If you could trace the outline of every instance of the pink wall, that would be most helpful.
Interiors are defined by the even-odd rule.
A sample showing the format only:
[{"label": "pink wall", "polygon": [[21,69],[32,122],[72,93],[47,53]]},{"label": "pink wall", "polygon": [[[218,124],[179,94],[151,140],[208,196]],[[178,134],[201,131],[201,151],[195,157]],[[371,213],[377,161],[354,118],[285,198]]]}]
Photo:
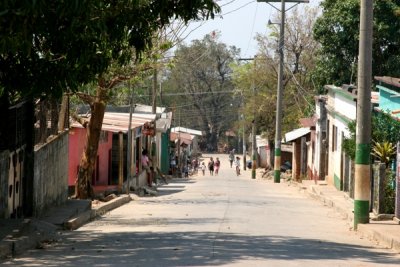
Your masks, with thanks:
[{"label": "pink wall", "polygon": [[[75,185],[75,181],[77,176],[77,172],[79,164],[86,141],[86,129],[80,128],[72,128],[69,132],[69,168],[68,185],[71,186]],[[108,135],[100,142],[98,152],[98,175],[99,180],[95,181],[94,185],[108,185],[109,167],[109,151],[112,147],[112,133],[108,131]]]}]

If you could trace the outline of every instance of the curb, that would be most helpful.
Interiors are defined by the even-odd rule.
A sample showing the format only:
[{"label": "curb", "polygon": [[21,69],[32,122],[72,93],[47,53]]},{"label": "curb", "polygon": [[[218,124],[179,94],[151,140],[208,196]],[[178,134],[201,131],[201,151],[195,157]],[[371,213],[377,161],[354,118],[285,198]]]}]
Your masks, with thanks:
[{"label": "curb", "polygon": [[44,240],[54,239],[56,232],[57,227],[53,225],[46,222],[34,219],[25,219],[20,228],[15,234],[13,233],[7,237],[0,241],[0,259],[5,259],[9,257],[14,257],[18,254],[20,254],[25,251],[36,247],[40,247],[40,242]]},{"label": "curb", "polygon": [[99,206],[87,211],[71,219],[64,223],[64,228],[68,230],[75,230],[77,229],[88,222],[94,220],[97,216],[101,216],[108,212],[109,211],[125,204],[131,201],[131,197],[127,195],[125,196],[120,196],[110,201],[100,205]]},{"label": "curb", "polygon": [[357,231],[365,236],[370,239],[377,241],[382,244],[395,251],[400,254],[400,241],[393,238],[387,235],[380,233],[380,232],[373,229],[370,229],[370,227],[368,227],[368,224],[360,224],[356,227],[358,227]]},{"label": "curb", "polygon": [[[10,257],[14,257],[29,249],[40,247],[42,241],[56,239],[57,231],[57,226],[47,222],[35,219],[25,219],[16,235],[12,233],[7,237],[0,241],[0,261]],[[84,212],[71,219],[64,223],[64,229],[70,230],[74,230],[99,216],[103,215],[109,211],[127,203],[131,201],[132,198],[128,195],[120,196],[108,202],[102,204],[90,210]]]},{"label": "curb", "polygon": [[[335,204],[335,201],[317,190],[314,185],[305,186],[305,185],[298,183],[291,183],[298,187],[300,191],[301,191],[311,198],[319,201],[332,208],[339,213],[347,220],[351,223],[354,221],[353,216],[353,212],[346,209]],[[358,224],[357,230],[352,229],[361,235],[362,235],[371,240],[374,240],[382,244],[400,254],[400,240],[395,239],[391,236],[371,228],[370,224]]]}]

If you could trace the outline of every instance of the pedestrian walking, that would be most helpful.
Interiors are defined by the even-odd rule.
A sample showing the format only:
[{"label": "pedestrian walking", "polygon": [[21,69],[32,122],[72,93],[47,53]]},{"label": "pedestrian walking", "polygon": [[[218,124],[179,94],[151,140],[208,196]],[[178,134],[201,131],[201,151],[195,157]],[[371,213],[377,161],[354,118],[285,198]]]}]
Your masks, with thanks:
[{"label": "pedestrian walking", "polygon": [[217,157],[215,162],[214,165],[214,170],[216,175],[218,175],[218,174],[220,167],[220,163],[221,165],[219,158]]},{"label": "pedestrian walking", "polygon": [[205,173],[206,167],[204,162],[202,162],[201,167],[202,173],[204,177]]},{"label": "pedestrian walking", "polygon": [[210,161],[208,163],[208,168],[211,176],[213,176],[214,170],[214,161],[212,157],[210,157]]},{"label": "pedestrian walking", "polygon": [[240,174],[240,157],[236,157],[236,159],[234,163],[237,176],[241,175]]},{"label": "pedestrian walking", "polygon": [[235,159],[234,150],[234,149],[230,151],[229,154],[230,167],[232,168],[233,163]]},{"label": "pedestrian walking", "polygon": [[147,183],[149,187],[152,187],[152,181],[153,183],[152,174],[152,169],[150,166],[150,161],[151,161],[148,156],[148,152],[147,149],[143,149],[142,154],[142,160],[141,158],[142,164],[142,168],[146,171],[147,175]]}]

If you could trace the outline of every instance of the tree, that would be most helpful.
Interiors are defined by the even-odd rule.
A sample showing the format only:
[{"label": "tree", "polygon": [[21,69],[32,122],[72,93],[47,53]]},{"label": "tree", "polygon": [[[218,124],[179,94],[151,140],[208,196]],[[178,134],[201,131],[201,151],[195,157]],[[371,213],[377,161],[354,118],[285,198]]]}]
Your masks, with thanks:
[{"label": "tree", "polygon": [[[359,28],[360,0],[326,0],[321,3],[323,10],[322,16],[317,19],[314,28],[314,37],[321,45],[321,49],[318,55],[318,61],[314,73],[315,81],[321,92],[324,84],[345,84],[354,83],[357,79],[357,67]],[[400,0],[389,0],[387,1],[374,1],[373,56],[373,76],[378,75],[384,75],[396,77],[400,75],[400,52],[398,49],[400,42],[400,37],[397,33],[400,26]]]},{"label": "tree", "polygon": [[3,1],[0,5],[1,14],[0,19],[0,90],[3,103],[9,103],[11,98],[43,96],[60,96],[62,92],[68,88],[75,92],[81,85],[97,80],[96,96],[78,94],[89,103],[92,113],[88,124],[87,151],[82,159],[78,177],[79,197],[84,198],[88,197],[89,190],[87,185],[94,166],[105,105],[109,96],[109,90],[122,81],[126,80],[136,73],[136,69],[128,71],[128,75],[123,75],[118,71],[114,73],[113,71],[132,62],[133,55],[139,60],[143,52],[151,48],[154,33],[175,18],[179,18],[185,22],[194,19],[213,17],[214,13],[219,11],[219,7],[212,0],[178,1],[167,0],[159,1],[121,1],[99,0],[76,1],[72,4],[67,1],[51,1],[41,0],[32,2],[22,1]]},{"label": "tree", "polygon": [[[219,42],[216,35],[207,35],[201,40],[195,40],[189,45],[180,45],[175,53],[174,66],[171,70],[168,78],[169,88],[179,94],[170,104],[175,106],[181,110],[180,115],[181,123],[189,125],[197,125],[199,129],[206,132],[206,140],[209,150],[216,151],[219,138],[229,127],[232,121],[237,118],[237,113],[232,110],[233,105],[236,100],[232,98],[233,85],[231,79],[232,70],[230,65],[238,55],[239,51],[236,47],[228,47],[224,44]],[[183,107],[175,103],[184,103]]]},{"label": "tree", "polygon": [[[318,13],[318,8],[307,8],[301,15],[299,10],[295,9],[288,13],[285,24],[286,28],[284,54],[285,52],[284,99],[284,109],[282,121],[282,132],[292,130],[298,123],[298,119],[312,114],[314,89],[311,75],[311,71],[315,65],[315,59],[314,55],[318,49],[318,45],[312,37],[312,28]],[[279,58],[276,52],[278,48],[279,29],[274,25],[270,25],[268,35],[257,35],[259,47],[259,51],[255,62],[251,62],[235,69],[234,76],[235,85],[239,94],[244,95],[246,99],[243,111],[247,118],[253,118],[255,111],[258,133],[262,133],[267,139],[273,139],[275,135],[275,114],[277,82],[277,69],[279,65]],[[253,83],[257,91],[257,96],[253,100],[252,93]],[[254,101],[248,101],[249,98]]]},{"label": "tree", "polygon": [[213,0],[201,0],[191,1],[187,0],[175,1],[168,0],[158,1],[121,1],[99,0],[76,1],[72,4],[68,1],[59,1],[39,0],[37,1],[1,1],[0,6],[1,13],[0,20],[0,88],[3,96],[16,97],[50,95],[60,96],[62,92],[68,88],[73,91],[77,90],[81,85],[96,80],[98,76],[106,71],[112,62],[122,64],[129,62],[134,54],[139,54],[152,45],[153,34],[156,30],[169,23],[171,19],[177,17],[186,22],[191,19],[198,19],[209,16],[213,17],[215,12],[220,10]]}]

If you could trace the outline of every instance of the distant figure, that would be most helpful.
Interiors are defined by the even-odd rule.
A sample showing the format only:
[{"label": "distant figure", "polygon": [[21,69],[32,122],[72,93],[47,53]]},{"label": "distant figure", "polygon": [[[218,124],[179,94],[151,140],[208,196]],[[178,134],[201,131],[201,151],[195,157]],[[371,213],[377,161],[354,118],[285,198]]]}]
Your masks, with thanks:
[{"label": "distant figure", "polygon": [[148,154],[147,149],[143,149],[142,154],[142,168],[146,171],[147,175],[147,182],[149,187],[153,186],[152,185],[152,171],[150,167],[150,159],[148,158]]},{"label": "distant figure", "polygon": [[210,161],[208,163],[208,168],[211,176],[213,176],[214,170],[214,161],[212,157],[210,157]]},{"label": "distant figure", "polygon": [[232,168],[233,162],[235,158],[234,151],[234,149],[230,151],[229,154],[230,167]]},{"label": "distant figure", "polygon": [[214,165],[214,170],[216,175],[218,175],[219,170],[221,162],[220,164],[220,161],[218,157],[217,157],[215,162]]},{"label": "distant figure", "polygon": [[236,159],[234,163],[236,171],[237,176],[241,175],[240,174],[240,157],[236,157]]},{"label": "distant figure", "polygon": [[206,167],[204,162],[202,162],[201,167],[202,173],[204,177],[205,173]]},{"label": "distant figure", "polygon": [[171,158],[170,164],[171,170],[171,174],[174,175],[175,175],[176,169],[176,160],[175,155],[172,155]]}]

